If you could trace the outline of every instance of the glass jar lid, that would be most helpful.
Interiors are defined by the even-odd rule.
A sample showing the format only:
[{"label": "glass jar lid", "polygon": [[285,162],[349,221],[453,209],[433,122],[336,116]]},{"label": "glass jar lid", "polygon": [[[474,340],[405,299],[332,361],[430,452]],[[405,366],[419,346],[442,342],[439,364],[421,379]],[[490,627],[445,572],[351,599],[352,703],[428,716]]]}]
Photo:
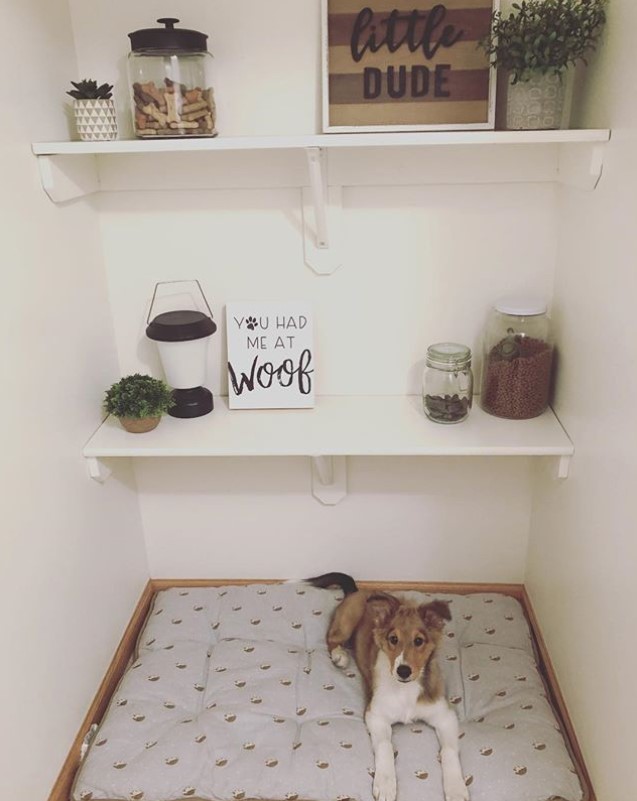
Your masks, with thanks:
[{"label": "glass jar lid", "polygon": [[467,368],[471,365],[471,360],[472,356],[470,348],[464,345],[455,343],[444,342],[431,345],[427,350],[426,363],[428,367],[446,370],[455,370]]},{"label": "glass jar lid", "polygon": [[161,18],[156,21],[166,27],[163,28],[150,28],[137,30],[128,34],[131,42],[131,49],[135,52],[157,52],[161,51],[180,52],[206,52],[208,35],[201,32],[187,29],[177,29],[173,26],[181,20],[174,18]]},{"label": "glass jar lid", "polygon": [[547,303],[544,298],[536,296],[525,296],[514,295],[501,298],[494,304],[494,308],[501,313],[514,316],[525,317],[544,315],[547,311]]}]

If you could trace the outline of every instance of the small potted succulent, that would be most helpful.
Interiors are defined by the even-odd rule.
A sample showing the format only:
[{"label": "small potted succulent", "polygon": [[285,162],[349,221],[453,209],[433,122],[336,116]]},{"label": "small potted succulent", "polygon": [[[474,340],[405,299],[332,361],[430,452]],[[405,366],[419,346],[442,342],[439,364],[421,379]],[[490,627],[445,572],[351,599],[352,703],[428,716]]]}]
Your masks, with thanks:
[{"label": "small potted succulent", "polygon": [[142,433],[154,429],[159,423],[162,415],[170,409],[174,404],[172,391],[165,382],[146,375],[134,374],[121,379],[110,387],[106,392],[104,403],[104,410],[119,419],[122,426],[131,433]]},{"label": "small potted succulent", "polygon": [[566,90],[566,70],[580,62],[586,63],[585,54],[594,50],[606,19],[605,8],[608,0],[523,0],[512,4],[512,9],[508,15],[499,11],[492,14],[490,33],[480,41],[480,45],[491,58],[491,65],[508,72],[507,115],[508,130],[533,129],[555,129],[561,126]]},{"label": "small potted succulent", "polygon": [[74,88],[66,93],[74,98],[74,110],[77,129],[81,139],[85,141],[96,141],[113,140],[117,138],[118,132],[116,114],[112,96],[113,86],[105,83],[98,86],[97,81],[84,79],[78,82],[71,82]]}]

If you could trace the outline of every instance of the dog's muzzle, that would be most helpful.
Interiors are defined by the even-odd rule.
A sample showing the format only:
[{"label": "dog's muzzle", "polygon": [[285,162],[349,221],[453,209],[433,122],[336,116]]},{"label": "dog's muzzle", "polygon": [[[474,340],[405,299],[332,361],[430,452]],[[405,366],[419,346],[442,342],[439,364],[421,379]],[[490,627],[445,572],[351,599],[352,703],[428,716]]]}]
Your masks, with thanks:
[{"label": "dog's muzzle", "polygon": [[402,664],[397,667],[396,672],[400,681],[406,682],[410,679],[412,672],[411,668],[407,664]]}]

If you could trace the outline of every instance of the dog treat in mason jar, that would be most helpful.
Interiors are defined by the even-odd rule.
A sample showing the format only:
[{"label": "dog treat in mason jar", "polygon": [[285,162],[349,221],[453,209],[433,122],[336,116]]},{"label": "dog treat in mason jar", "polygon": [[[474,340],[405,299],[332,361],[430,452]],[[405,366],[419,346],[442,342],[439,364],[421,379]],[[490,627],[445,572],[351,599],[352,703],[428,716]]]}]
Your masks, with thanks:
[{"label": "dog treat in mason jar", "polygon": [[422,397],[424,412],[429,419],[436,423],[451,424],[461,422],[467,417],[472,404],[473,386],[473,376],[471,366],[472,352],[466,345],[446,342],[433,344],[427,350],[426,365],[423,375],[423,390]]},{"label": "dog treat in mason jar", "polygon": [[426,394],[424,400],[425,410],[428,417],[435,422],[450,423],[460,422],[466,417],[471,405],[470,397],[461,397],[457,394],[451,395],[434,395]]}]

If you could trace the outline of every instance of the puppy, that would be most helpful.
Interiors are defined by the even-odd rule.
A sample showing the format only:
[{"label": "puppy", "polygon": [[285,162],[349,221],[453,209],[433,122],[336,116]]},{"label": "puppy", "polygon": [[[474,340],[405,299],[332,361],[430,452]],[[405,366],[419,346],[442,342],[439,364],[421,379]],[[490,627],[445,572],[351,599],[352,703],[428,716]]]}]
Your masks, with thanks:
[{"label": "puppy", "polygon": [[443,679],[435,656],[445,623],[451,616],[448,604],[440,600],[418,605],[400,599],[390,593],[358,591],[352,578],[341,574],[328,574],[309,581],[315,586],[326,586],[325,581],[339,584],[347,595],[336,609],[327,634],[327,645],[333,662],[342,669],[348,665],[350,657],[344,645],[351,644],[356,662],[365,682],[367,693],[365,721],[371,739],[375,761],[373,793],[375,801],[396,801],[396,777],[391,737],[393,724],[424,721],[435,729],[440,745],[440,754],[445,801],[468,801],[469,794],[463,778],[459,757],[458,736],[458,722],[445,697]]}]

